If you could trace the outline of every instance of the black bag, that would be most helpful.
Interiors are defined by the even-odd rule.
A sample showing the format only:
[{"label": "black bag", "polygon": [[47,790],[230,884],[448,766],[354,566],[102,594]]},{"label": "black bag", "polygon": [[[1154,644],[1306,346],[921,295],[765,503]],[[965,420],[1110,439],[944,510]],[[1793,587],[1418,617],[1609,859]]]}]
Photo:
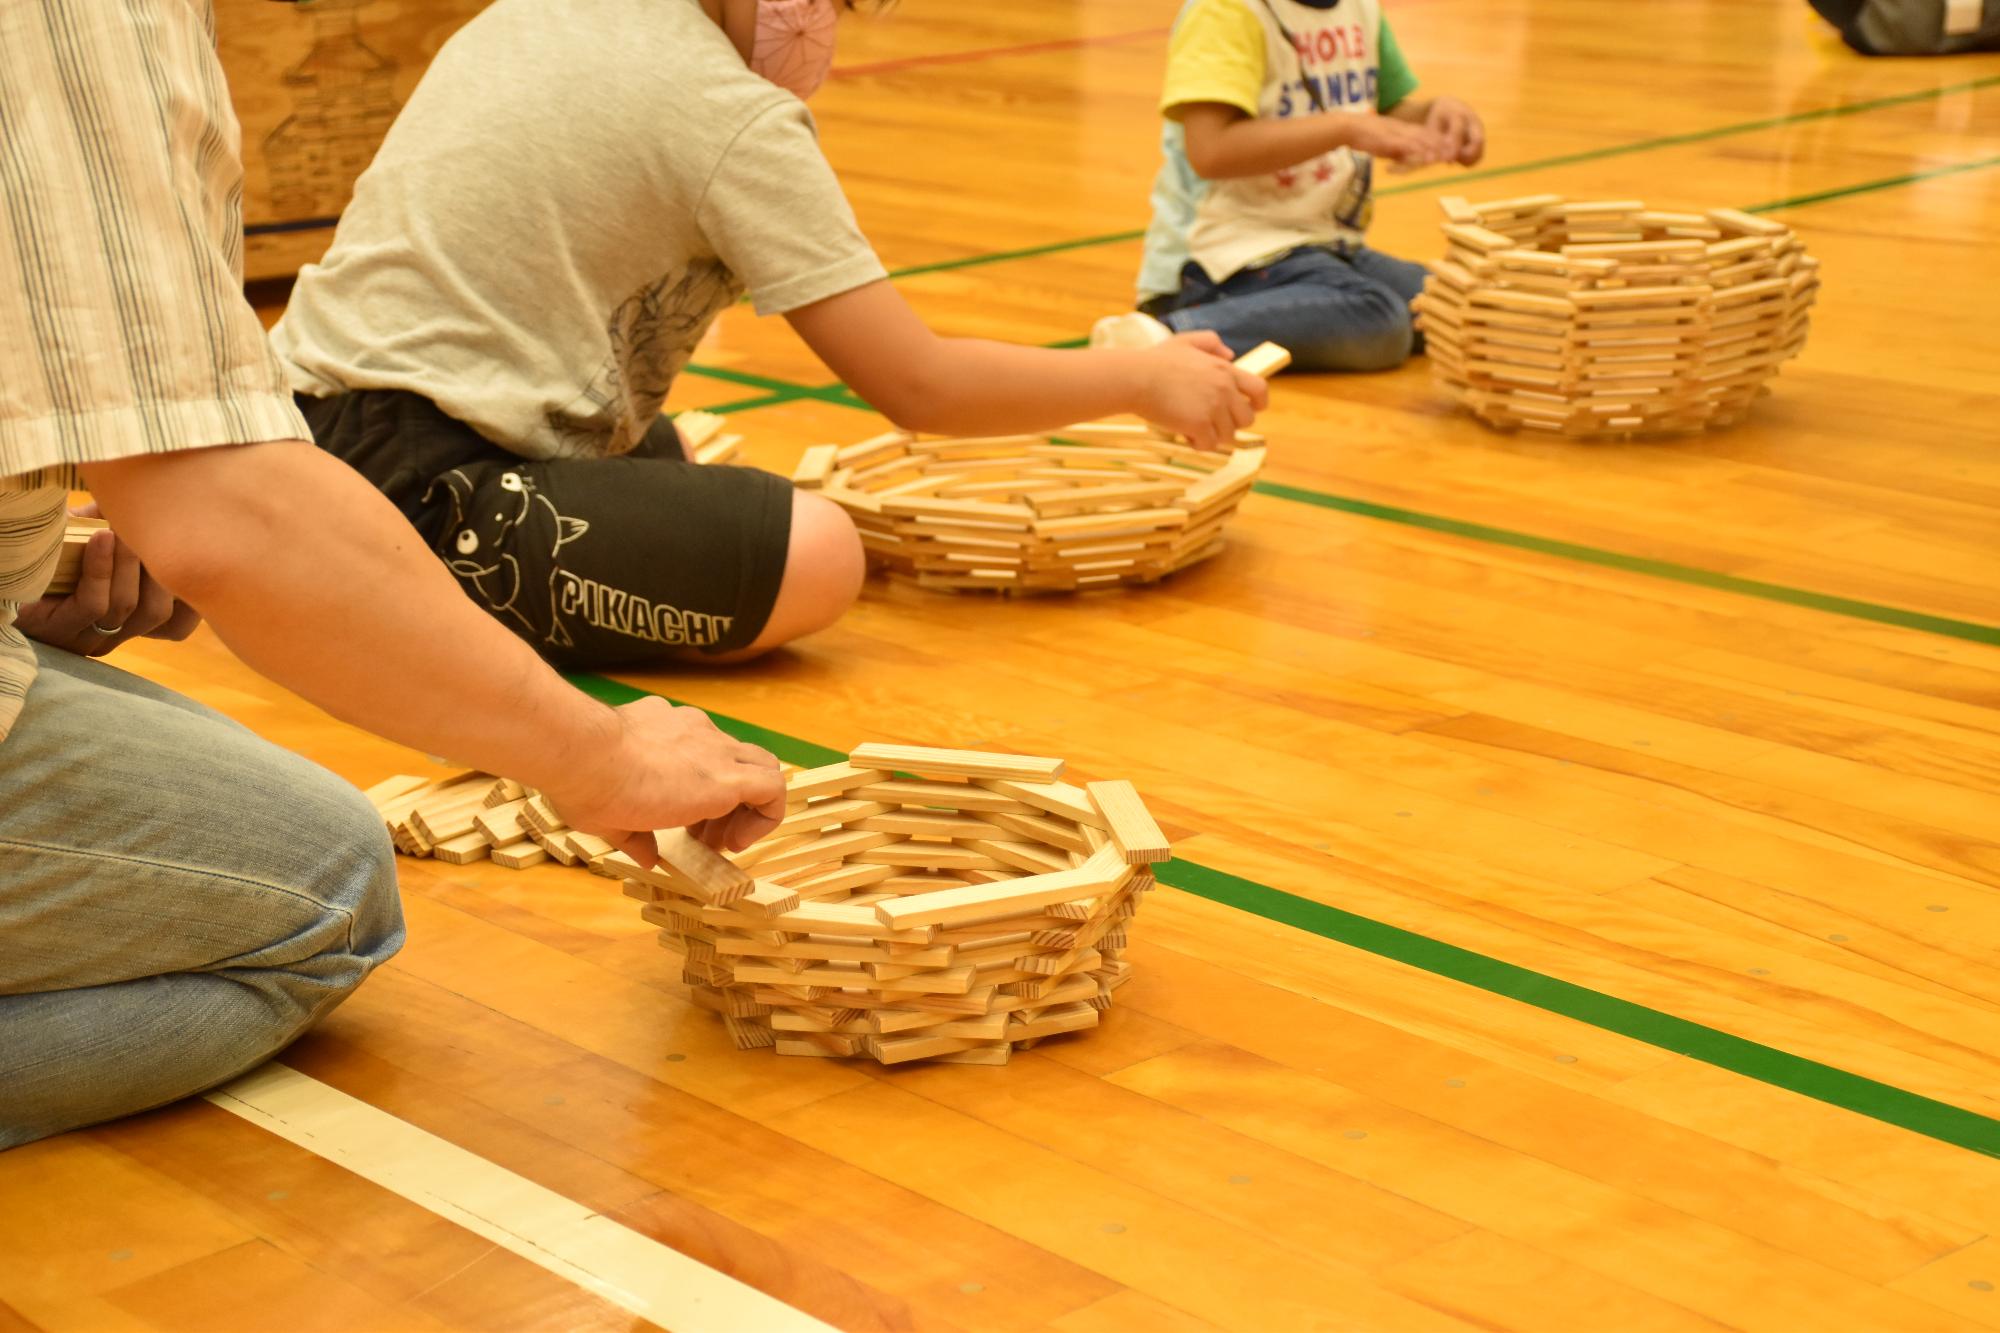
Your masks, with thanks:
[{"label": "black bag", "polygon": [[1837,27],[1846,43],[1861,54],[1890,56],[1935,55],[2000,49],[2000,0],[1809,0],[1815,10]]}]

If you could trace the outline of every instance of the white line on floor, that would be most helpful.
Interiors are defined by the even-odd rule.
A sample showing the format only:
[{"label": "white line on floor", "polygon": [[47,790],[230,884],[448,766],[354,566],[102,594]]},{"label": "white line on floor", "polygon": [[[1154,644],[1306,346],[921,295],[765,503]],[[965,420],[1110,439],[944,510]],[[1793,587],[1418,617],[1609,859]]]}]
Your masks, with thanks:
[{"label": "white line on floor", "polygon": [[566,1280],[676,1333],[834,1333],[830,1326],[508,1170],[293,1069],[273,1063],[207,1095],[209,1101],[518,1254]]}]

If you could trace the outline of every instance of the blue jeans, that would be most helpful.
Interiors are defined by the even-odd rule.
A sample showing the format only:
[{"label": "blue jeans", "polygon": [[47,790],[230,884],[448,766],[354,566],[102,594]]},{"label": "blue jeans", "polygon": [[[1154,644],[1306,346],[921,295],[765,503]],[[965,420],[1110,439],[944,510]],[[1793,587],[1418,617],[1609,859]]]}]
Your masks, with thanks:
[{"label": "blue jeans", "polygon": [[12,734],[0,743],[0,1149],[162,1104],[218,1085],[268,1059],[344,999],[404,939],[392,855],[381,820],[354,788],[188,699],[95,661],[39,645],[40,672]]},{"label": "blue jeans", "polygon": [[1408,306],[1422,288],[1427,272],[1423,265],[1398,259],[1363,247],[1346,256],[1317,246],[1294,249],[1270,264],[1241,271],[1217,285],[1196,262],[1185,265],[1182,290],[1162,320],[1177,332],[1213,330],[1238,357],[1266,340],[1276,342],[1291,351],[1295,368],[1313,371],[1374,371],[1397,368],[1419,347]]}]

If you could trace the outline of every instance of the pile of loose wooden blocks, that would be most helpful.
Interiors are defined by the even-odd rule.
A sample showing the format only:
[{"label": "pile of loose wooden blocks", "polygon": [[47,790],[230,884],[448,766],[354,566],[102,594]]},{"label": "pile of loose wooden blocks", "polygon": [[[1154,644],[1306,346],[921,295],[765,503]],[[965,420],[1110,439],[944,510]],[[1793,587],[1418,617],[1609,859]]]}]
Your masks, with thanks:
[{"label": "pile of loose wooden blocks", "polygon": [[725,465],[737,462],[743,440],[740,434],[722,434],[727,420],[718,414],[696,410],[679,412],[672,420],[690,461],[705,465]]},{"label": "pile of loose wooden blocks", "polygon": [[1651,211],[1637,201],[1574,203],[1544,195],[1477,205],[1460,198],[1443,199],[1449,252],[1433,271],[1417,304],[1435,379],[1484,421],[1501,428],[1525,427],[1582,437],[1694,431],[1736,421],[1806,338],[1819,267],[1787,226],[1734,210],[1682,213]]},{"label": "pile of loose wooden blocks", "polygon": [[551,860],[567,866],[586,865],[605,873],[597,864],[613,848],[608,841],[570,829],[543,796],[514,782],[479,773],[465,772],[443,779],[401,776],[388,779],[364,793],[383,817],[398,853],[460,865],[485,860],[518,871]]},{"label": "pile of loose wooden blocks", "polygon": [[[923,438],[897,431],[849,446],[821,445],[807,450],[792,481],[840,504],[854,520],[873,566],[927,588],[1044,594],[1151,582],[1217,554],[1224,546],[1223,529],[1255,482],[1266,456],[1259,436],[1240,435],[1233,454],[1199,451],[1158,428],[1135,422],[1101,422],[1040,434],[984,438]],[[1267,377],[1290,360],[1284,350],[1267,343],[1237,363]]]},{"label": "pile of loose wooden blocks", "polygon": [[790,774],[788,814],[773,835],[731,860],[678,831],[659,835],[660,865],[643,869],[621,852],[602,858],[598,868],[619,875],[666,946],[684,955],[684,975],[697,1002],[721,1015],[739,1049],[771,1047],[786,1055],[996,1064],[1044,1037],[1094,1027],[1131,970],[1122,956],[1128,924],[1154,880],[1146,866],[1168,858],[1167,842],[1129,782],[1097,782],[1081,788],[1060,781],[1061,760],[969,751],[864,744],[847,761]]}]

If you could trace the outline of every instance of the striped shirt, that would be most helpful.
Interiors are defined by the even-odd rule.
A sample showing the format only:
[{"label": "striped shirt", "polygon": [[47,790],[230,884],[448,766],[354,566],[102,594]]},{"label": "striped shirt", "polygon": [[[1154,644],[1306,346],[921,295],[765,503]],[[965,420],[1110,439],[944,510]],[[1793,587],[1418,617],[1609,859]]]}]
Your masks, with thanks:
[{"label": "striped shirt", "polygon": [[241,137],[216,51],[212,0],[5,0],[0,5],[0,737],[16,719],[36,669],[31,649],[12,624],[17,606],[40,595],[56,564],[67,490],[80,484],[78,465],[152,453],[309,436],[253,311],[242,296]]}]

